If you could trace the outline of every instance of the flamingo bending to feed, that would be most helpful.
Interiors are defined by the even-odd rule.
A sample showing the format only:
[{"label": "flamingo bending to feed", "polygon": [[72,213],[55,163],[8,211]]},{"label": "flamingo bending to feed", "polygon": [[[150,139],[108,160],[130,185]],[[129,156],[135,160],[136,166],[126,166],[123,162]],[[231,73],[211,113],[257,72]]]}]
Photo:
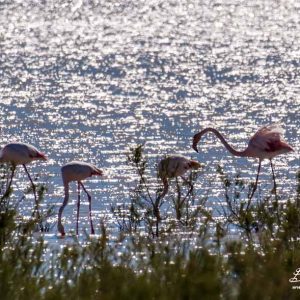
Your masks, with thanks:
[{"label": "flamingo bending to feed", "polygon": [[175,155],[171,155],[173,156],[168,156],[160,161],[158,167],[158,175],[161,179],[164,185],[164,188],[162,193],[159,198],[161,199],[162,198],[167,194],[169,186],[168,179],[173,178],[180,176],[186,183],[188,181],[183,176],[187,171],[193,169],[197,169],[201,167],[200,163],[196,161],[187,158],[183,156]]},{"label": "flamingo bending to feed", "polygon": [[25,172],[26,172],[31,183],[34,195],[36,207],[37,207],[38,203],[35,186],[31,177],[27,169],[26,164],[27,164],[35,160],[47,160],[46,155],[41,152],[31,145],[25,143],[15,142],[14,143],[10,143],[6,145],[1,149],[0,154],[0,162],[8,163],[12,163],[12,171],[11,175],[10,180],[7,187],[7,192],[10,189],[15,171],[17,165],[23,165]]},{"label": "flamingo bending to feed", "polygon": [[249,157],[258,158],[259,162],[255,185],[251,194],[250,199],[252,198],[255,191],[257,187],[259,174],[260,173],[261,163],[263,159],[269,159],[270,161],[272,172],[274,184],[274,190],[276,195],[276,185],[274,169],[272,163],[272,159],[278,155],[283,154],[294,151],[292,147],[283,139],[283,135],[284,131],[280,125],[276,124],[272,124],[267,126],[260,128],[250,140],[246,149],[242,151],[236,151],[233,147],[229,145],[221,133],[217,130],[213,128],[207,128],[198,133],[194,135],[193,140],[193,144],[192,146],[195,151],[198,152],[197,145],[200,140],[202,136],[208,132],[214,133],[220,140],[228,151],[232,154],[236,156],[245,157]]},{"label": "flamingo bending to feed", "polygon": [[91,234],[94,234],[94,229],[92,221],[91,206],[91,196],[86,189],[82,182],[82,180],[95,175],[98,176],[102,176],[103,172],[98,168],[92,164],[78,161],[74,161],[64,165],[61,169],[63,182],[64,186],[65,195],[63,203],[59,210],[58,217],[58,227],[57,225],[58,230],[63,237],[65,234],[64,227],[61,221],[63,211],[68,202],[69,198],[69,182],[73,181],[77,181],[78,187],[77,215],[76,230],[76,235],[78,235],[78,223],[79,219],[80,199],[80,185],[84,191],[87,195],[89,203],[89,214],[91,230]]}]

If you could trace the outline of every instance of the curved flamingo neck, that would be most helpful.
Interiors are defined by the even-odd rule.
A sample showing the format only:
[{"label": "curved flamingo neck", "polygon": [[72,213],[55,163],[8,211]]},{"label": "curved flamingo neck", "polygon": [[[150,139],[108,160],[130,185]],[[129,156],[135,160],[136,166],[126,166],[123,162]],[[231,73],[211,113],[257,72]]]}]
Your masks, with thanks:
[{"label": "curved flamingo neck", "polygon": [[64,189],[65,195],[63,203],[59,210],[58,217],[58,229],[60,233],[65,234],[64,232],[64,228],[61,221],[63,211],[68,202],[69,198],[69,183],[64,181]]},{"label": "curved flamingo neck", "polygon": [[68,198],[69,196],[69,183],[68,182],[64,182],[64,186],[65,198]]},{"label": "curved flamingo neck", "polygon": [[200,140],[202,136],[209,132],[211,132],[215,134],[223,144],[228,151],[233,155],[243,157],[248,156],[248,148],[242,151],[239,151],[235,149],[230,145],[228,143],[225,139],[223,135],[217,130],[209,127],[203,130],[196,135],[197,137],[195,138],[199,141]]}]

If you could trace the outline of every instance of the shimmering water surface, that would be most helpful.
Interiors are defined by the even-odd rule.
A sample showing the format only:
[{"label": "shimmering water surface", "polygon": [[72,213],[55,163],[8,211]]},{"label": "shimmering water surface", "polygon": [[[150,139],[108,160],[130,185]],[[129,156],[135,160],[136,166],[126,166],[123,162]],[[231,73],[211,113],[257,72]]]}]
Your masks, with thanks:
[{"label": "shimmering water surface", "polygon": [[[205,163],[205,171],[198,179],[197,188],[200,193],[209,193],[211,201],[224,196],[220,181],[216,177],[216,167],[220,162],[231,176],[240,171],[246,180],[254,180],[257,164],[255,160],[232,157],[213,136],[207,136],[200,144],[200,155],[191,150],[191,139],[194,133],[208,126],[217,127],[237,149],[246,147],[248,139],[260,126],[280,121],[286,129],[286,138],[295,149],[294,153],[276,158],[275,162],[280,194],[293,194],[295,189],[295,173],[299,167],[300,93],[300,4],[296,1],[255,0],[251,1],[198,1],[190,0],[158,1],[154,0],[140,1],[64,1],[0,1],[0,119],[2,144],[14,140],[24,141],[34,145],[47,154],[50,159],[47,163],[37,162],[29,167],[30,171],[39,175],[39,180],[47,183],[49,189],[43,206],[55,205],[56,210],[62,202],[63,190],[60,174],[60,165],[75,159],[92,162],[102,168],[106,175],[104,179],[94,178],[86,181],[86,187],[92,192],[94,220],[98,227],[101,217],[113,225],[109,206],[127,201],[129,188],[134,185],[135,172],[125,164],[129,148],[139,143],[145,143],[145,153],[150,158],[149,173],[155,180],[157,160],[165,154],[177,153],[186,155]],[[64,211],[66,231],[74,229],[76,192],[73,183],[70,203]],[[271,187],[271,170],[266,162],[263,166],[260,185],[261,193],[267,193]],[[23,191],[28,185],[24,172],[20,168],[15,183],[15,190]],[[81,214],[81,231],[88,229],[87,202],[83,202]],[[29,195],[22,203],[25,212],[33,208],[33,197]],[[55,225],[47,239],[57,233]],[[53,226],[57,222],[55,216],[49,220]]]}]

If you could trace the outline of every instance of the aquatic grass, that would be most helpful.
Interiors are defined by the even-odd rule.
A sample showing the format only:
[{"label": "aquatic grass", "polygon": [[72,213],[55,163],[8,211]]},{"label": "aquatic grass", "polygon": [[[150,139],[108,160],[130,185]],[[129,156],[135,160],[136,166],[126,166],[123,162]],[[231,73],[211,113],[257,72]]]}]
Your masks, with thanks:
[{"label": "aquatic grass", "polygon": [[128,165],[134,169],[138,178],[135,187],[131,189],[130,198],[130,202],[112,206],[111,210],[116,220],[120,232],[127,233],[136,233],[139,231],[143,231],[151,235],[154,239],[164,234],[168,234],[180,225],[191,231],[198,227],[197,222],[202,216],[205,218],[211,218],[210,212],[205,207],[208,197],[202,197],[198,195],[194,188],[196,182],[200,174],[199,171],[191,171],[187,179],[177,178],[172,179],[175,186],[174,193],[169,193],[162,198],[162,182],[158,173],[156,184],[153,188],[153,183],[147,174],[148,164],[148,160],[144,153],[144,149],[143,145],[138,145],[130,150],[128,157]]},{"label": "aquatic grass", "polygon": [[[273,195],[253,202],[247,208],[247,195],[252,186],[243,181],[238,174],[232,178],[220,169],[217,173],[224,178],[224,206],[220,213],[225,212],[224,218],[216,218],[206,210],[201,211],[197,217],[198,226],[187,226],[193,234],[192,239],[184,238],[170,227],[168,232],[164,227],[163,222],[174,222],[167,219],[161,222],[158,237],[150,231],[141,230],[141,225],[150,226],[138,202],[144,198],[131,199],[129,206],[116,208],[115,217],[120,223],[119,236],[112,239],[104,221],[100,224],[100,237],[92,238],[87,235],[84,244],[75,237],[73,242],[59,249],[53,249],[43,241],[43,237],[34,238],[34,233],[41,220],[35,216],[30,219],[20,219],[16,210],[8,205],[8,198],[4,199],[0,208],[0,299],[184,299],[298,299],[299,293],[289,281],[296,269],[300,267],[300,215],[299,200],[300,178],[297,173],[298,186],[295,198],[288,197],[286,201],[280,201],[278,206],[274,207],[271,200]],[[184,205],[190,205],[200,201],[196,192],[194,198]],[[236,239],[231,239],[231,226],[237,227]],[[176,218],[176,210],[173,206],[174,219],[177,223],[187,217]],[[145,182],[137,181],[137,187],[144,189]],[[175,187],[174,194],[170,198],[179,196]]]}]

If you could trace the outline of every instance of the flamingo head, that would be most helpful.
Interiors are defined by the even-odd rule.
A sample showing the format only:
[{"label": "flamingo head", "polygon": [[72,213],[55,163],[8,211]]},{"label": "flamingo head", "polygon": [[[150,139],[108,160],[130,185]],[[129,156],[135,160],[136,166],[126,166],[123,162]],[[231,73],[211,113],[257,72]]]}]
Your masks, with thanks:
[{"label": "flamingo head", "polygon": [[57,228],[59,232],[61,235],[61,237],[64,237],[65,235],[64,226],[60,223],[62,222],[58,222]]},{"label": "flamingo head", "polygon": [[191,169],[197,169],[201,168],[201,164],[199,162],[192,160],[190,160],[189,164],[188,164]]},{"label": "flamingo head", "polygon": [[195,134],[193,138],[193,142],[192,147],[198,154],[199,152],[197,148],[197,145],[201,138],[202,134],[200,133],[196,134]]},{"label": "flamingo head", "polygon": [[99,176],[103,176],[103,171],[97,168],[98,169],[93,170],[92,174],[90,175]]},{"label": "flamingo head", "polygon": [[197,144],[193,144],[192,148],[198,153],[199,153],[198,149],[197,148]]},{"label": "flamingo head", "polygon": [[46,161],[48,160],[47,156],[43,153],[39,152],[37,152],[36,155],[36,159]]}]

